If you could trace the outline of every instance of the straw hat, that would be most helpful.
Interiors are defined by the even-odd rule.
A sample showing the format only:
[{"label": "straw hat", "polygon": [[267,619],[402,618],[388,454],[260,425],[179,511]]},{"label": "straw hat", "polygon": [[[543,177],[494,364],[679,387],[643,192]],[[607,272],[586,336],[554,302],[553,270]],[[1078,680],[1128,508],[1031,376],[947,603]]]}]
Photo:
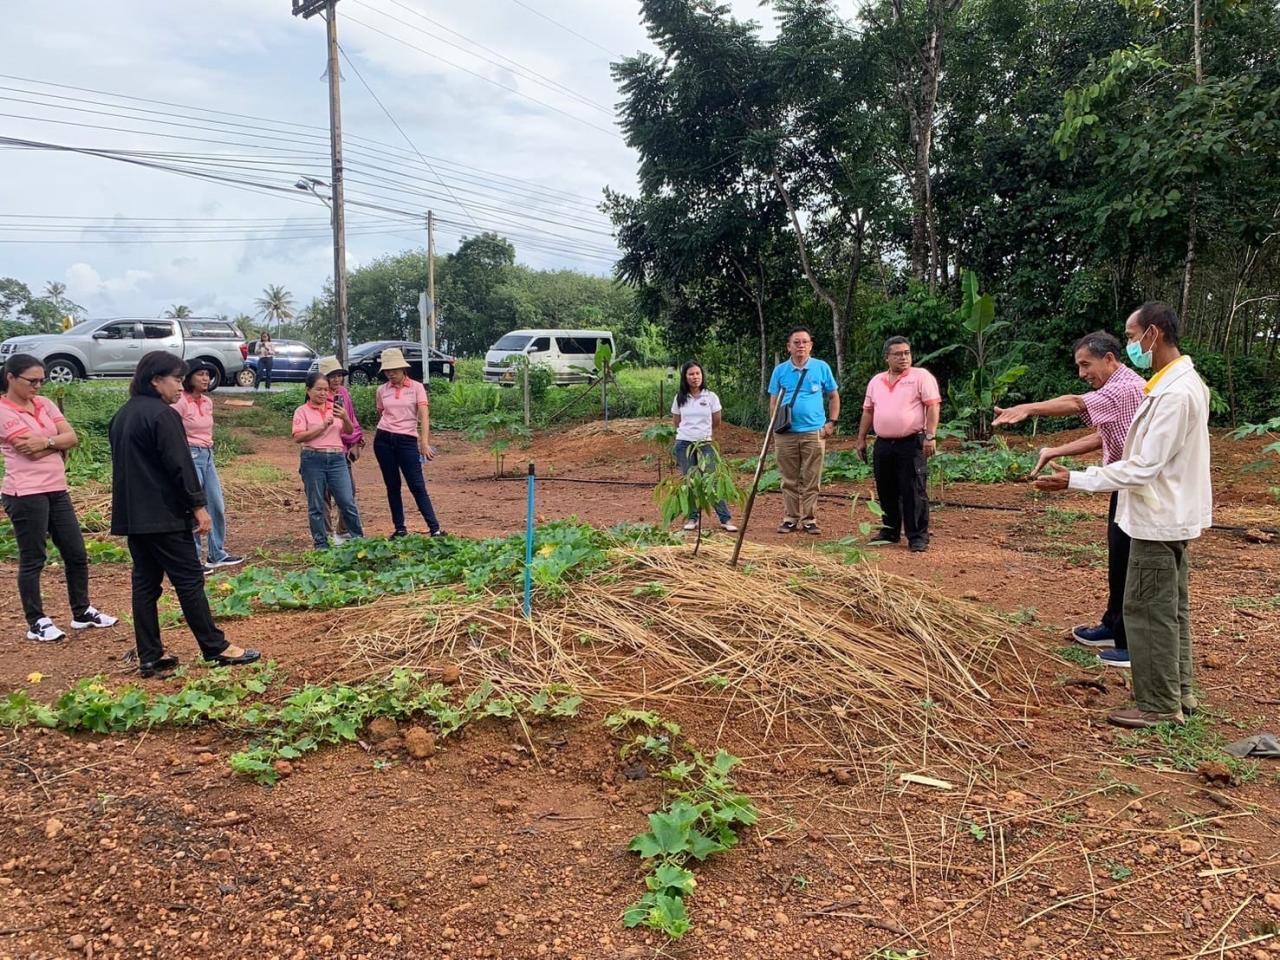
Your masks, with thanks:
[{"label": "straw hat", "polygon": [[320,359],[318,366],[318,370],[321,375],[326,377],[332,374],[337,373],[347,374],[347,370],[335,356],[327,356]]},{"label": "straw hat", "polygon": [[380,355],[380,371],[384,372],[397,369],[409,369],[411,365],[406,360],[402,352],[399,348],[385,348]]}]

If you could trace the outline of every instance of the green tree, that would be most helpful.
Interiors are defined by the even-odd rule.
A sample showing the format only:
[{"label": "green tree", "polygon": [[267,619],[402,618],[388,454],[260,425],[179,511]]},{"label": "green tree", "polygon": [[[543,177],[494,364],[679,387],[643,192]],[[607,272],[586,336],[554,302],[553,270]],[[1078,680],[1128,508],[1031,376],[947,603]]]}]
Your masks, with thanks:
[{"label": "green tree", "polygon": [[255,300],[255,305],[258,309],[258,315],[264,322],[269,328],[273,323],[278,327],[282,324],[293,319],[295,314],[294,307],[293,295],[281,285],[270,285],[263,289],[263,295]]},{"label": "green tree", "polygon": [[521,317],[528,318],[530,313],[521,310],[519,300],[508,287],[500,296],[498,291],[512,279],[515,260],[515,248],[508,240],[494,233],[487,232],[474,237],[464,238],[455,252],[447,257],[445,271],[438,283],[442,335],[450,341],[458,352],[473,354],[482,352],[500,336],[520,323]]},{"label": "green tree", "polygon": [[192,315],[191,309],[186,304],[176,304],[171,306],[165,310],[163,316],[167,318],[184,319],[191,317]]}]

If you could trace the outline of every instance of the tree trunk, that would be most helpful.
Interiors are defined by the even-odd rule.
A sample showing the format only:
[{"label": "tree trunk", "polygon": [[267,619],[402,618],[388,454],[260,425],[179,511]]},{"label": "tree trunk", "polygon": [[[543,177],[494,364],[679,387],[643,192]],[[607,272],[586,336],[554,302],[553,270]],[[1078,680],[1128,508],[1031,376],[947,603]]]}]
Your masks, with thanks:
[{"label": "tree trunk", "polygon": [[1179,313],[1182,329],[1186,330],[1190,319],[1189,315],[1193,288],[1194,272],[1196,257],[1196,240],[1198,213],[1198,188],[1193,185],[1188,218],[1188,226],[1180,309]]},{"label": "tree trunk", "polygon": [[763,300],[759,295],[755,299],[759,339],[760,378],[760,393],[761,397],[766,396],[770,370],[768,362],[766,328]]},{"label": "tree trunk", "polygon": [[836,335],[837,383],[842,382],[844,374],[844,353],[843,342],[844,316],[841,306],[834,296],[818,279],[812,268],[806,246],[806,238],[791,197],[778,170],[775,166],[772,171],[772,178],[790,216],[797,241],[797,247],[803,272],[811,287],[820,300],[828,305],[832,313],[833,321],[833,331]]}]

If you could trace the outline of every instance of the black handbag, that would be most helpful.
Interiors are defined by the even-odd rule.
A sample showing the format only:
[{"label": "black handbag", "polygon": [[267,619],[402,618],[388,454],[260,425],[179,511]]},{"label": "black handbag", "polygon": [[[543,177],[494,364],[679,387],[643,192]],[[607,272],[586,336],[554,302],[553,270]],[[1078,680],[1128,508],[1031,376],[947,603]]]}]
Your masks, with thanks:
[{"label": "black handbag", "polygon": [[774,433],[780,433],[790,432],[792,427],[792,411],[798,397],[805,378],[807,374],[807,366],[801,370],[793,396],[789,402],[778,410],[776,419]]}]

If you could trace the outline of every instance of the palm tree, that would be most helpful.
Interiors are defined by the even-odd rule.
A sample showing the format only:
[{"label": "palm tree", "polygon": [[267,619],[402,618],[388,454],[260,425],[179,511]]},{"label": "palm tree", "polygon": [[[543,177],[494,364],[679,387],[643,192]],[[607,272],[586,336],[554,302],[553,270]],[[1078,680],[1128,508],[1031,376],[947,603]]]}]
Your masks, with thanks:
[{"label": "palm tree", "polygon": [[191,309],[185,304],[172,305],[167,309],[163,315],[165,318],[182,319],[190,318],[192,315]]},{"label": "palm tree", "polygon": [[279,328],[279,325],[294,318],[294,305],[291,293],[282,286],[278,285],[268,285],[263,292],[263,296],[254,301],[259,311],[259,315],[269,326],[273,321]]}]

